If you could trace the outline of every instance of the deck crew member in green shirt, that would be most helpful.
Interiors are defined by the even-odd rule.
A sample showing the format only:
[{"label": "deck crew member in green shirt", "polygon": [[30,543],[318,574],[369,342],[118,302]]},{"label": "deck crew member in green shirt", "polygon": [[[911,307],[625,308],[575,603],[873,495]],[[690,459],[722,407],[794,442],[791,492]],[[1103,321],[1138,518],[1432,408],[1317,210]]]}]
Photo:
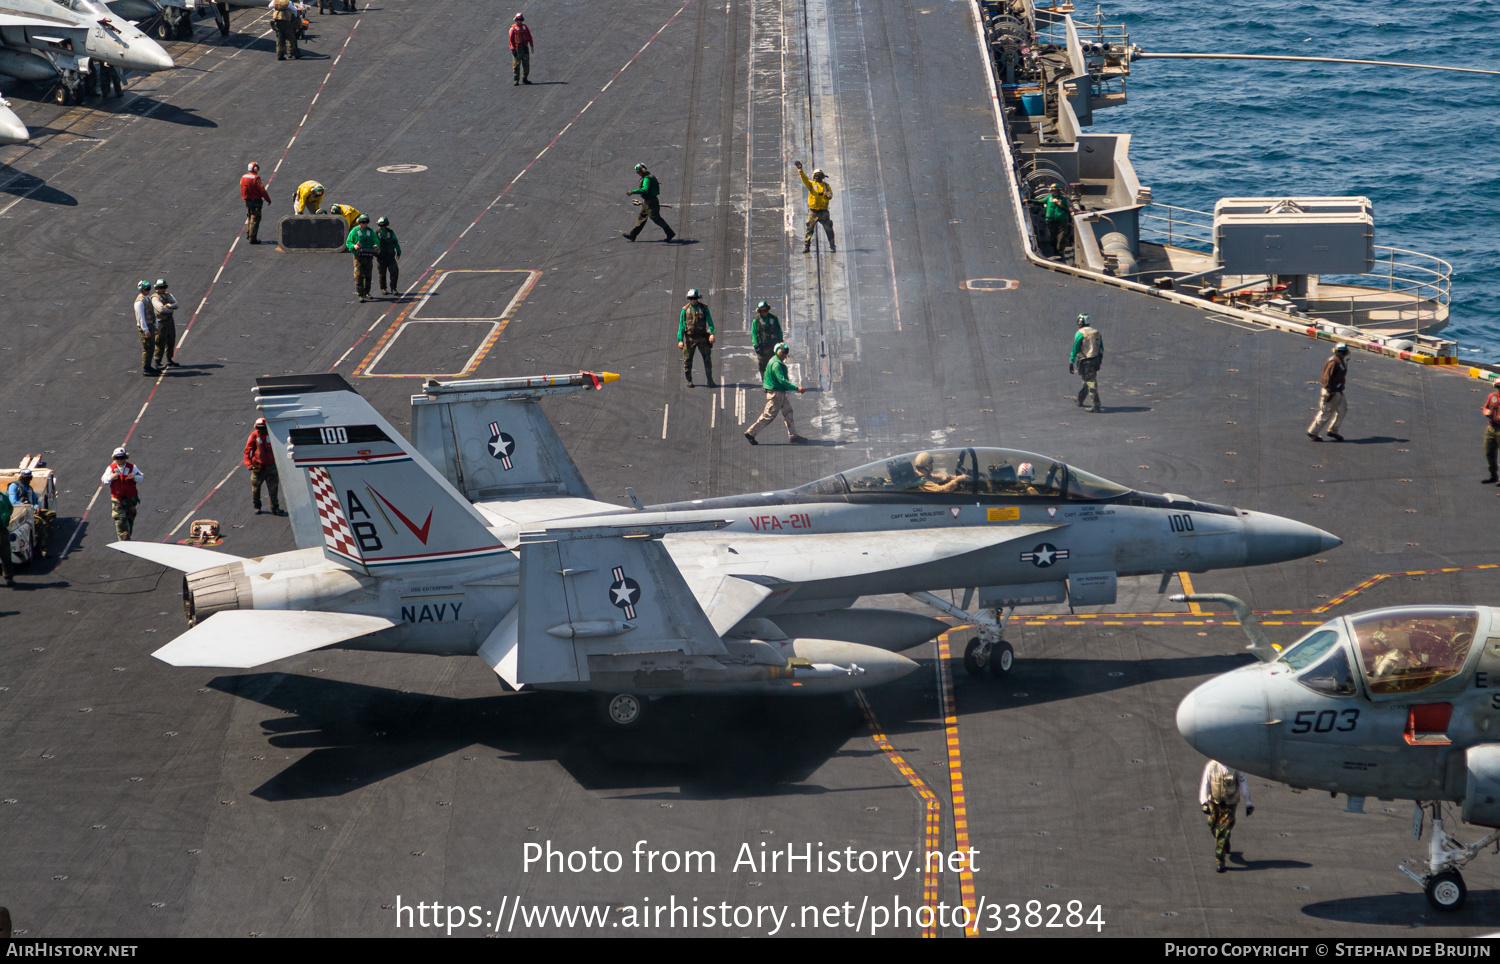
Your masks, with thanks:
[{"label": "deck crew member in green shirt", "polygon": [[789,434],[789,442],[796,444],[806,443],[808,439],[796,434],[793,411],[787,396],[788,392],[802,393],[803,389],[791,382],[787,374],[785,361],[789,354],[789,346],[783,342],[775,346],[775,354],[767,365],[763,380],[763,386],[767,393],[767,404],[761,415],[744,434],[749,444],[758,445],[756,435],[766,426],[772,423],[778,413],[783,417]]},{"label": "deck crew member in green shirt", "polygon": [[357,295],[361,303],[369,301],[374,257],[379,253],[379,243],[376,233],[369,225],[369,216],[361,214],[346,238],[346,249],[354,254],[354,273]]},{"label": "deck crew member in green shirt", "polygon": [[662,228],[666,234],[665,241],[670,243],[675,237],[675,233],[668,223],[660,215],[659,202],[660,184],[659,179],[652,175],[644,164],[637,164],[634,169],[641,178],[640,186],[628,193],[639,198],[639,211],[636,223],[632,230],[623,234],[626,239],[634,242],[648,220],[652,221]]},{"label": "deck crew member in green shirt", "polygon": [[1077,405],[1083,407],[1087,396],[1092,393],[1093,403],[1091,411],[1102,412],[1097,385],[1097,374],[1102,364],[1104,351],[1101,333],[1090,325],[1088,314],[1080,314],[1077,318],[1078,329],[1074,339],[1069,368],[1070,373],[1076,372],[1082,378],[1082,386],[1077,396]]},{"label": "deck crew member in green shirt", "polygon": [[399,267],[398,263],[402,252],[399,241],[390,226],[389,218],[382,216],[377,221],[376,237],[379,251],[377,259],[380,287],[382,294],[398,294]]},{"label": "deck crew member in green shirt", "polygon": [[677,340],[678,346],[683,352],[683,370],[688,385],[692,386],[692,363],[695,349],[702,356],[705,375],[708,387],[717,387],[712,370],[711,348],[715,341],[714,325],[708,308],[700,302],[698,289],[690,289],[686,295],[688,302],[680,312]]},{"label": "deck crew member in green shirt", "polygon": [[758,361],[759,374],[763,377],[768,363],[774,355],[775,346],[785,339],[778,317],[770,311],[769,303],[763,300],[757,306],[755,315],[752,316],[752,345]]}]

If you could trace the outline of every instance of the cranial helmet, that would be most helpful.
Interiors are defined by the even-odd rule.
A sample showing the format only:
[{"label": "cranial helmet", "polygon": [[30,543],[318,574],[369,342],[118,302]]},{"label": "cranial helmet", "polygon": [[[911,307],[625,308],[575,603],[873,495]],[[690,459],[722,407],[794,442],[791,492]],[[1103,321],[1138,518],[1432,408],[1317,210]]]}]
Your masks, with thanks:
[{"label": "cranial helmet", "polygon": [[757,310],[762,309],[769,309],[770,307],[769,302],[762,300],[756,306]]},{"label": "cranial helmet", "polygon": [[1087,325],[1089,322],[1089,316],[1086,314],[1079,314],[1077,317],[1077,324],[1081,327]]},{"label": "cranial helmet", "polygon": [[1345,355],[1349,353],[1349,347],[1345,344],[1339,344],[1334,350],[1335,354]]},{"label": "cranial helmet", "polygon": [[256,420],[254,424],[257,429],[267,427],[267,423],[265,417],[261,417]]},{"label": "cranial helmet", "polygon": [[151,290],[151,284],[149,280],[144,279],[138,282],[138,289],[143,292]]},{"label": "cranial helmet", "polygon": [[112,453],[112,457],[116,459],[127,458],[128,454],[125,448],[121,447],[117,447]]},{"label": "cranial helmet", "polygon": [[645,164],[639,163],[635,165],[634,170],[639,173],[646,172],[647,168]]},{"label": "cranial helmet", "polygon": [[362,214],[357,218],[357,223],[364,224],[369,224],[369,219],[368,215]]},{"label": "cranial helmet", "polygon": [[780,342],[775,347],[774,351],[777,353],[785,352],[789,353],[790,349],[789,345],[784,342]]},{"label": "cranial helmet", "polygon": [[514,21],[521,22],[525,20],[523,14],[518,12],[514,16]]},{"label": "cranial helmet", "polygon": [[381,226],[388,226],[390,222],[389,221],[388,217],[383,216],[378,219],[376,223]]},{"label": "cranial helmet", "polygon": [[248,172],[258,172],[259,168],[258,163],[254,162],[250,162],[247,167]]},{"label": "cranial helmet", "polygon": [[700,297],[698,290],[699,289],[694,288],[687,290],[686,297],[690,299],[696,299]]}]

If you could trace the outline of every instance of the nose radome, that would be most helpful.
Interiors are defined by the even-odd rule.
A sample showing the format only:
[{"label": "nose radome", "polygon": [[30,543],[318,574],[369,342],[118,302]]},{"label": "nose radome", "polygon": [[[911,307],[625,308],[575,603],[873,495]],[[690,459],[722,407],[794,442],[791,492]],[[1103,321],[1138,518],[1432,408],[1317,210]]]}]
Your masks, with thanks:
[{"label": "nose radome", "polygon": [[1339,538],[1316,527],[1267,513],[1242,510],[1241,521],[1245,552],[1244,566],[1271,564],[1301,558],[1323,552],[1341,545]]},{"label": "nose radome", "polygon": [[29,140],[29,131],[19,119],[12,116],[10,117],[0,118],[0,144],[23,144]]}]

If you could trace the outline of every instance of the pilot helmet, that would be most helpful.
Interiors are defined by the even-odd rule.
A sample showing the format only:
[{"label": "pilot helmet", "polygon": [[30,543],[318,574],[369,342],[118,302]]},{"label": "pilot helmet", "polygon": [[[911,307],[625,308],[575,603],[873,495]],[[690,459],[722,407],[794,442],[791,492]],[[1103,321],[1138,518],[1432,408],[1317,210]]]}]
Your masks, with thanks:
[{"label": "pilot helmet", "polygon": [[1021,481],[1031,482],[1034,478],[1034,471],[1032,463],[1024,462],[1017,467],[1017,478]]},{"label": "pilot helmet", "polygon": [[919,471],[930,471],[933,464],[933,456],[928,452],[921,452],[913,458],[913,466]]}]

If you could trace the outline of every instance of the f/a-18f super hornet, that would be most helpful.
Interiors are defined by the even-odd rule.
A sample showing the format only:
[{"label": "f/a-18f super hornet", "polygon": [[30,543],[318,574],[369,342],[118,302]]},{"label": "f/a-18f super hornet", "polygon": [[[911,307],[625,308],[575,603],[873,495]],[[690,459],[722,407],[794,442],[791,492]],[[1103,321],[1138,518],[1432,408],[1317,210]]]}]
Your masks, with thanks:
[{"label": "f/a-18f super hornet", "polygon": [[0,0],[0,72],[27,81],[51,81],[55,75],[62,80],[56,96],[60,104],[79,99],[90,60],[98,60],[119,68],[149,72],[171,69],[173,62],[167,52],[129,20],[110,12],[94,0]]},{"label": "f/a-18f super hornet", "polygon": [[480,656],[511,687],[604,693],[611,720],[633,723],[650,695],[685,693],[800,693],[851,690],[898,678],[916,667],[898,652],[936,636],[946,625],[917,613],[849,607],[863,595],[907,592],[970,619],[930,590],[978,586],[988,631],[969,645],[970,669],[1008,672],[1013,651],[999,636],[999,607],[1062,599],[1085,605],[1113,602],[1117,575],[1272,564],[1322,551],[1340,542],[1321,530],[1280,517],[1132,490],[1046,457],[1003,449],[959,448],[897,456],[787,490],[630,509],[596,501],[539,405],[541,396],[597,388],[618,376],[585,374],[428,384],[413,399],[413,442],[408,442],[338,375],[289,376],[257,379],[256,403],[269,426],[299,549],[251,560],[186,546],[123,542],[112,547],[184,571],[184,599],[191,628],[154,654],[172,665],[248,667],[327,646],[398,652]]},{"label": "f/a-18f super hornet", "polygon": [[1444,830],[1443,803],[1460,803],[1463,821],[1487,827],[1500,827],[1500,609],[1481,606],[1408,606],[1368,611],[1328,621],[1282,651],[1271,644],[1246,605],[1233,597],[1209,594],[1176,598],[1225,602],[1235,609],[1253,644],[1248,648],[1262,660],[1203,683],[1184,699],[1177,712],[1177,726],[1190,745],[1225,765],[1302,789],[1314,788],[1349,795],[1348,810],[1362,813],[1365,798],[1417,800],[1413,832],[1420,837],[1425,805],[1431,809],[1432,833],[1426,872],[1397,867],[1422,887],[1433,908],[1458,910],[1468,895],[1460,869],[1500,837],[1500,830],[1465,846]]}]

